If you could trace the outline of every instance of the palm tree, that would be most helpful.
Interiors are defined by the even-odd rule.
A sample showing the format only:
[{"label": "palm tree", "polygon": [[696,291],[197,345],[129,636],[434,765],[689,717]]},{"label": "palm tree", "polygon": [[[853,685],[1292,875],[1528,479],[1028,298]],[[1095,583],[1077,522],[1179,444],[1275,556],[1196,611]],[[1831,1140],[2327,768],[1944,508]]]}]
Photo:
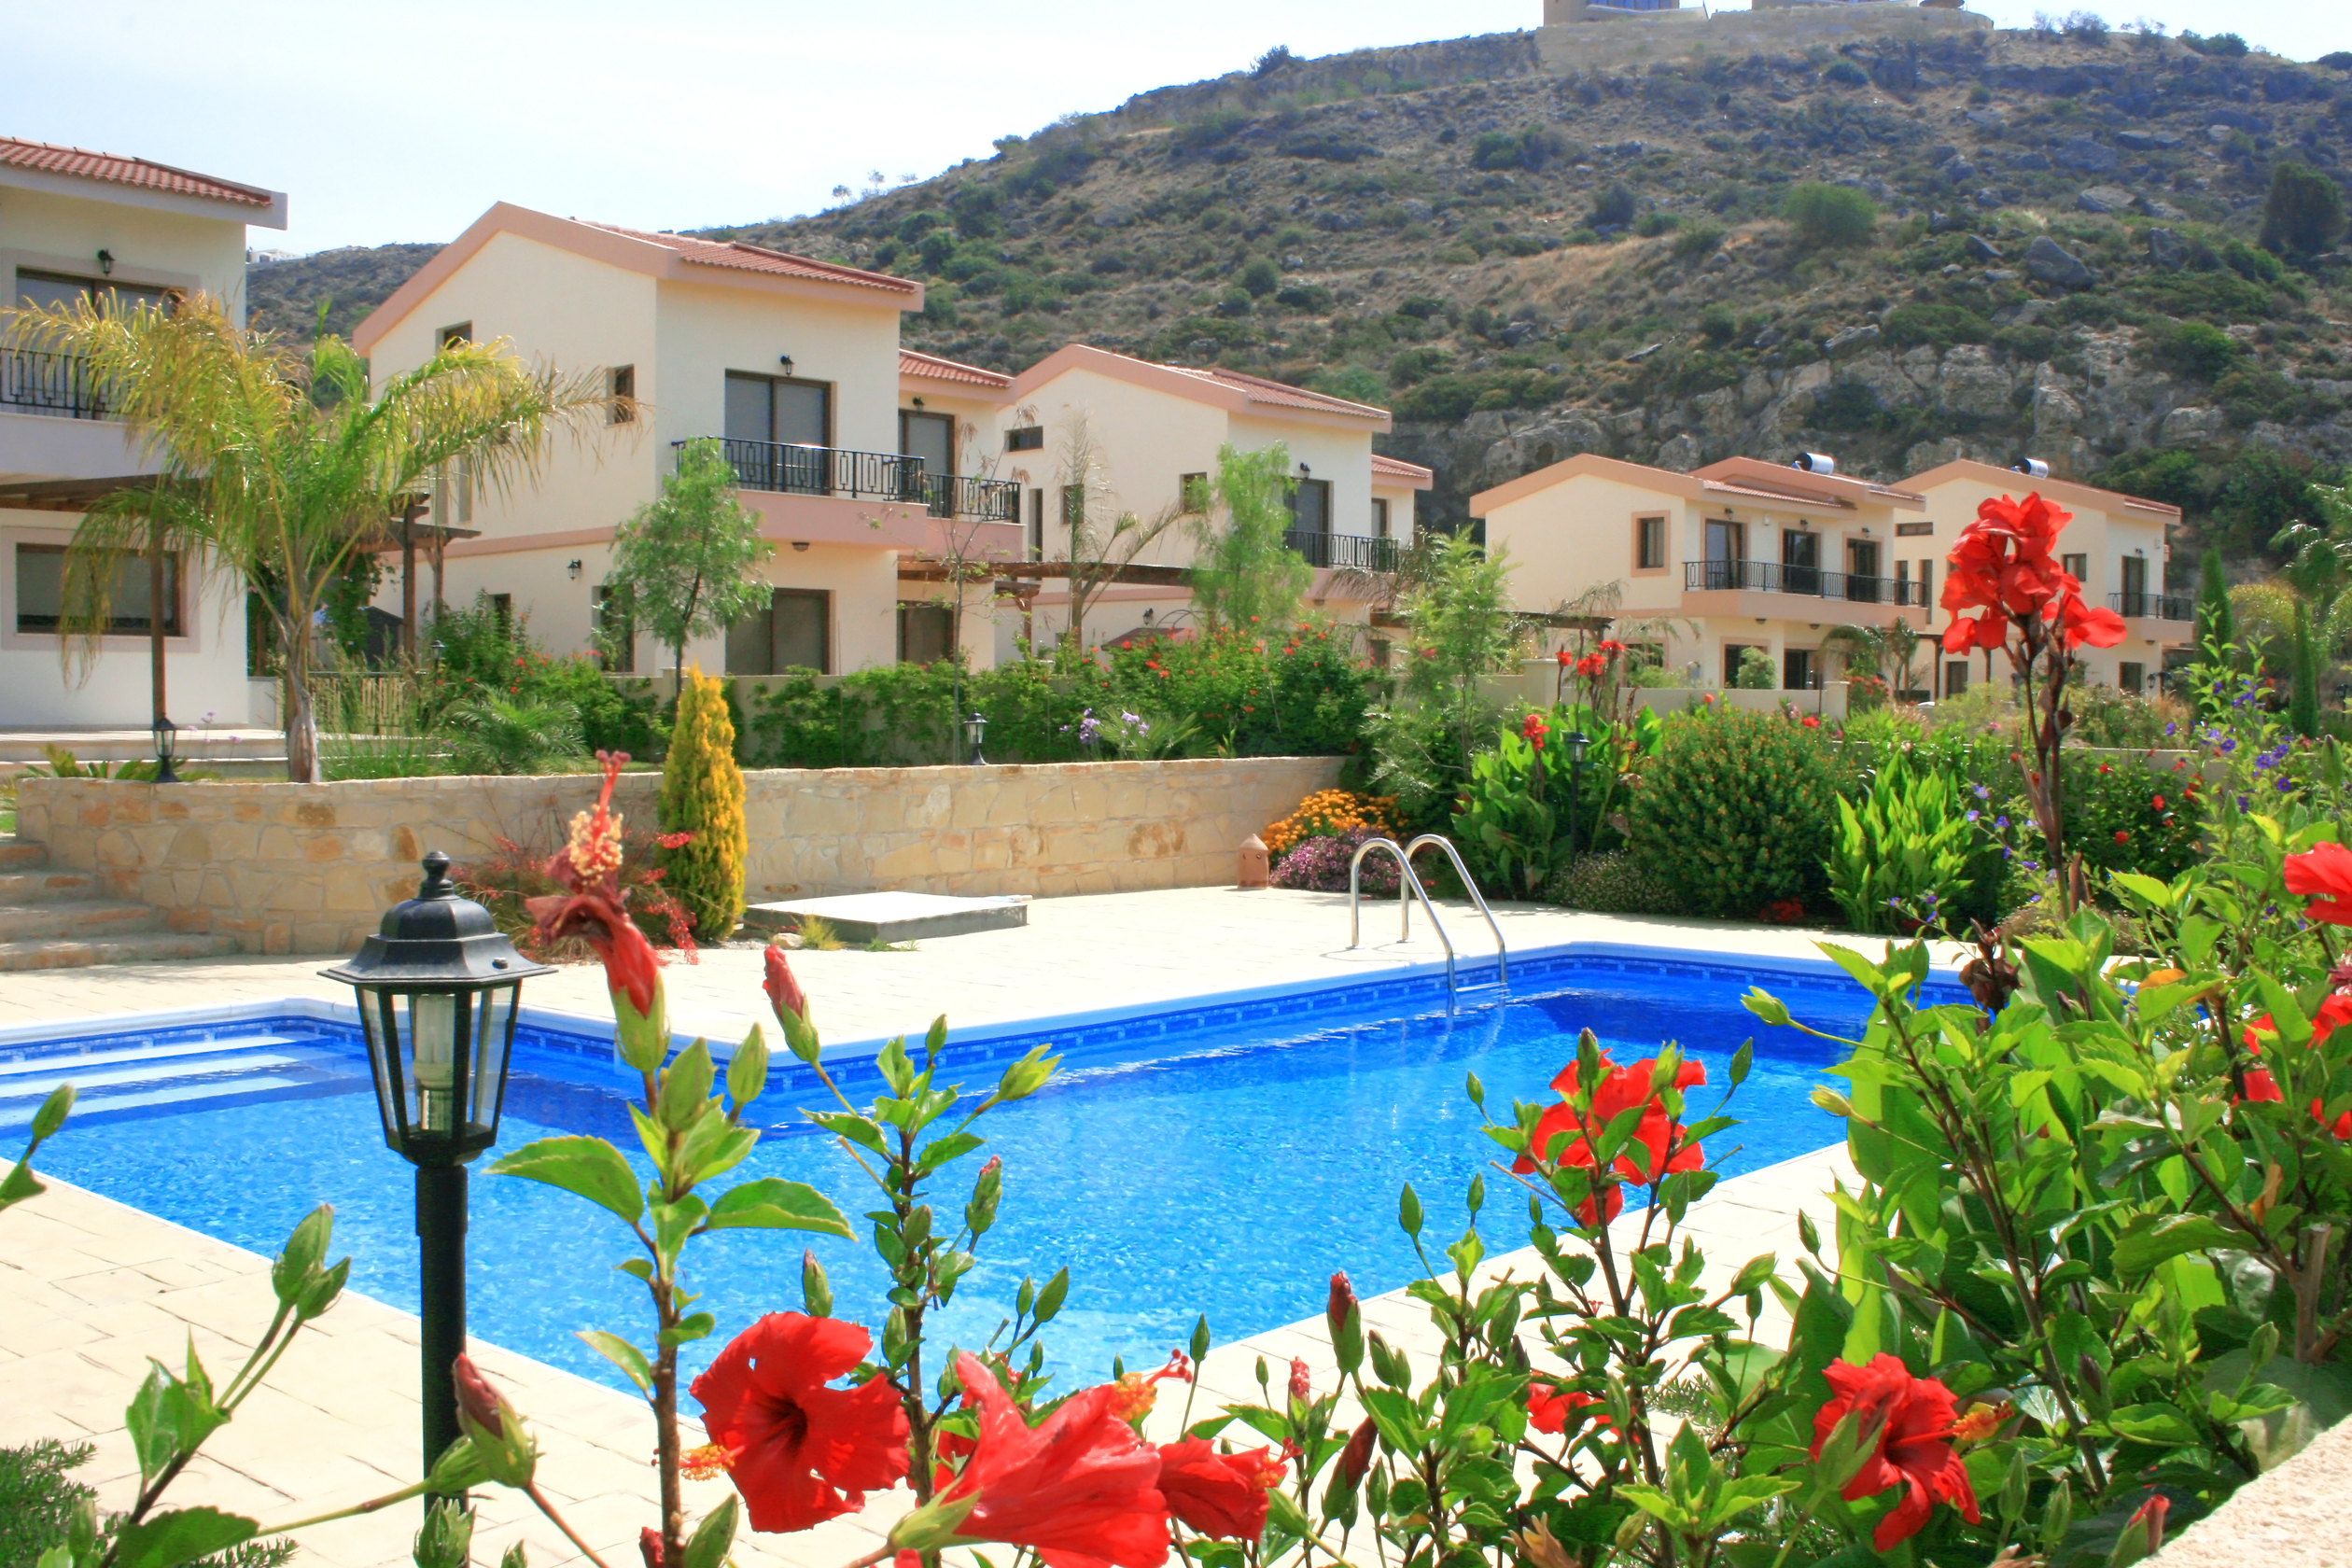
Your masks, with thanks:
[{"label": "palm tree", "polygon": [[84,302],[70,310],[16,313],[15,327],[30,343],[84,359],[114,412],[139,430],[157,472],[151,481],[96,501],[77,529],[67,560],[67,597],[84,671],[96,657],[117,562],[161,544],[258,591],[282,652],[288,779],[324,781],[309,681],[314,627],[334,584],[357,556],[392,538],[388,522],[434,472],[457,464],[492,495],[535,481],[559,429],[584,442],[608,429],[612,397],[602,371],[568,374],[526,366],[504,344],[449,343],[420,367],[373,386],[366,362],[344,340],[320,331],[304,355],[231,323],[215,300],[193,294],[170,310],[103,311]]}]

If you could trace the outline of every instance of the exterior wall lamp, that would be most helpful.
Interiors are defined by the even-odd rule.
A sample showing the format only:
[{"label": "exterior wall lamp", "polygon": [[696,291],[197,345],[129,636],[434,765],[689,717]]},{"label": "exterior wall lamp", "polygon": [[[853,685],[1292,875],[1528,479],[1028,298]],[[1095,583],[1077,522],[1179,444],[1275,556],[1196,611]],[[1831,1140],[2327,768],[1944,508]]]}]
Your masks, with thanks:
[{"label": "exterior wall lamp", "polygon": [[452,1365],[466,1346],[464,1245],[468,1205],[467,1164],[497,1141],[523,980],[553,972],[521,956],[481,904],[460,897],[449,878],[450,858],[437,849],[423,858],[425,876],[416,897],[393,908],[354,958],[322,975],[353,986],[358,1007],[385,1143],[415,1167],[416,1219],[421,1258],[421,1385],[426,1469],[460,1435]]},{"label": "exterior wall lamp", "polygon": [[567,563],[567,576],[572,580],[579,580],[583,574],[583,561],[580,558],[573,558]]},{"label": "exterior wall lamp", "polygon": [[791,376],[794,371],[794,361],[791,356],[787,354],[779,357],[779,365],[786,376]]},{"label": "exterior wall lamp", "polygon": [[96,253],[96,260],[103,275],[111,275],[115,259],[110,249],[101,248]]}]

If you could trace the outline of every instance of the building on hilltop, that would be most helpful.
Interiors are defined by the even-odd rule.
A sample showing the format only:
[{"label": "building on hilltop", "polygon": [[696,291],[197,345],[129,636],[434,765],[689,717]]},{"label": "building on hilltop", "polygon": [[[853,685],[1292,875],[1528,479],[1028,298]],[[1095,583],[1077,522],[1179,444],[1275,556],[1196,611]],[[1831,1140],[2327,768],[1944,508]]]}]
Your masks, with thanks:
[{"label": "building on hilltop", "polygon": [[[87,672],[68,671],[62,648],[64,554],[84,510],[98,497],[152,476],[152,463],[131,429],[108,416],[104,395],[78,360],[14,344],[0,334],[0,727],[66,730],[147,729],[155,718],[150,637],[158,610],[164,629],[164,671],[169,711],[184,728],[245,725],[254,718],[241,583],[175,556],[166,564],[164,603],[150,606],[150,567],[126,560],[111,600],[109,630]],[[248,230],[287,228],[287,195],[140,159],[11,138],[0,141],[0,307],[153,305],[164,309],[199,291],[220,302],[231,322],[244,322]]]}]

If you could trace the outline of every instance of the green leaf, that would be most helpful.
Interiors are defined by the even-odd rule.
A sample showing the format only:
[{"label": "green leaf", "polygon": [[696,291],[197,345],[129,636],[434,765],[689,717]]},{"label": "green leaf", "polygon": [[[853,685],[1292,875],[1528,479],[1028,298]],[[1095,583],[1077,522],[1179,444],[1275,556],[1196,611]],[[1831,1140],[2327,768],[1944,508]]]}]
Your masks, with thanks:
[{"label": "green leaf", "polygon": [[159,1365],[152,1365],[126,1411],[126,1426],[144,1481],[152,1481],[180,1451],[185,1401],[175,1379]]},{"label": "green leaf", "polygon": [[659,1331],[656,1341],[663,1349],[670,1349],[706,1337],[715,1330],[716,1321],[712,1313],[703,1312],[690,1315],[672,1327]]},{"label": "green leaf", "polygon": [[737,1497],[730,1492],[699,1524],[686,1544],[684,1568],[717,1568],[725,1559],[737,1526]]},{"label": "green leaf", "polygon": [[627,1161],[612,1144],[597,1137],[567,1135],[535,1141],[492,1165],[488,1171],[539,1182],[590,1199],[633,1225],[644,1213],[644,1196]]},{"label": "green leaf", "polygon": [[2133,1223],[2115,1242],[2113,1259],[2117,1272],[2127,1279],[2140,1277],[2168,1259],[2189,1253],[2245,1244],[2247,1239],[2212,1216],[2193,1212],[2147,1217]]},{"label": "green leaf", "polygon": [[846,1219],[832,1202],[808,1184],[773,1176],[739,1183],[720,1197],[709,1211],[707,1228],[769,1228],[807,1230],[848,1239],[855,1235]]},{"label": "green leaf", "polygon": [[519,1540],[511,1544],[501,1558],[499,1568],[528,1568],[525,1544]]},{"label": "green leaf", "polygon": [[175,1568],[254,1538],[259,1528],[257,1520],[203,1506],[167,1512],[139,1523],[125,1526],[118,1538],[115,1561],[117,1568]]},{"label": "green leaf", "polygon": [[1362,1390],[1363,1402],[1379,1435],[1393,1451],[1408,1456],[1418,1454],[1421,1445],[1422,1430],[1419,1408],[1408,1394],[1399,1390],[1375,1387]]},{"label": "green leaf", "polygon": [[333,1215],[331,1206],[322,1204],[299,1222],[272,1267],[272,1284],[277,1299],[283,1304],[291,1304],[317,1269],[329,1240]]},{"label": "green leaf", "polygon": [[600,1330],[577,1331],[576,1337],[617,1366],[650,1397],[653,1391],[653,1373],[648,1360],[637,1347],[618,1336]]},{"label": "green leaf", "polygon": [[896,1037],[889,1041],[875,1058],[875,1067],[893,1095],[903,1098],[908,1094],[914,1084],[916,1073],[905,1049],[903,1037]]},{"label": "green leaf", "polygon": [[446,1498],[438,1498],[427,1504],[423,1526],[414,1538],[412,1556],[416,1568],[467,1568],[475,1519],[471,1509]]}]

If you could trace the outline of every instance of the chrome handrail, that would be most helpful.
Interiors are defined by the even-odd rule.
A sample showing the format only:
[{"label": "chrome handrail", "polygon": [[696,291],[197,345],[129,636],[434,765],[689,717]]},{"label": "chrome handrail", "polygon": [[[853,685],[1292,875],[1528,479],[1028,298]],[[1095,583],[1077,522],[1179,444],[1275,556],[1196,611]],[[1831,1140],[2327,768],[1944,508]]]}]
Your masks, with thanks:
[{"label": "chrome handrail", "polygon": [[[1498,980],[1506,985],[1508,981],[1507,948],[1499,927],[1455,847],[1443,835],[1427,832],[1404,846],[1403,854],[1407,861],[1425,846],[1434,845],[1443,848],[1477,910],[1486,921],[1497,945]],[[1400,892],[1400,904],[1404,917],[1405,939],[1409,939],[1409,905],[1405,904]]]},{"label": "chrome handrail", "polygon": [[1363,861],[1373,850],[1385,848],[1398,859],[1401,873],[1399,902],[1406,919],[1409,921],[1409,904],[1405,901],[1407,890],[1419,897],[1445,949],[1449,1013],[1454,1012],[1457,1002],[1456,959],[1454,950],[1430,899],[1411,867],[1406,849],[1392,839],[1383,837],[1367,840],[1352,853],[1350,867],[1349,906],[1351,918],[1351,949],[1360,945],[1360,871]]}]

